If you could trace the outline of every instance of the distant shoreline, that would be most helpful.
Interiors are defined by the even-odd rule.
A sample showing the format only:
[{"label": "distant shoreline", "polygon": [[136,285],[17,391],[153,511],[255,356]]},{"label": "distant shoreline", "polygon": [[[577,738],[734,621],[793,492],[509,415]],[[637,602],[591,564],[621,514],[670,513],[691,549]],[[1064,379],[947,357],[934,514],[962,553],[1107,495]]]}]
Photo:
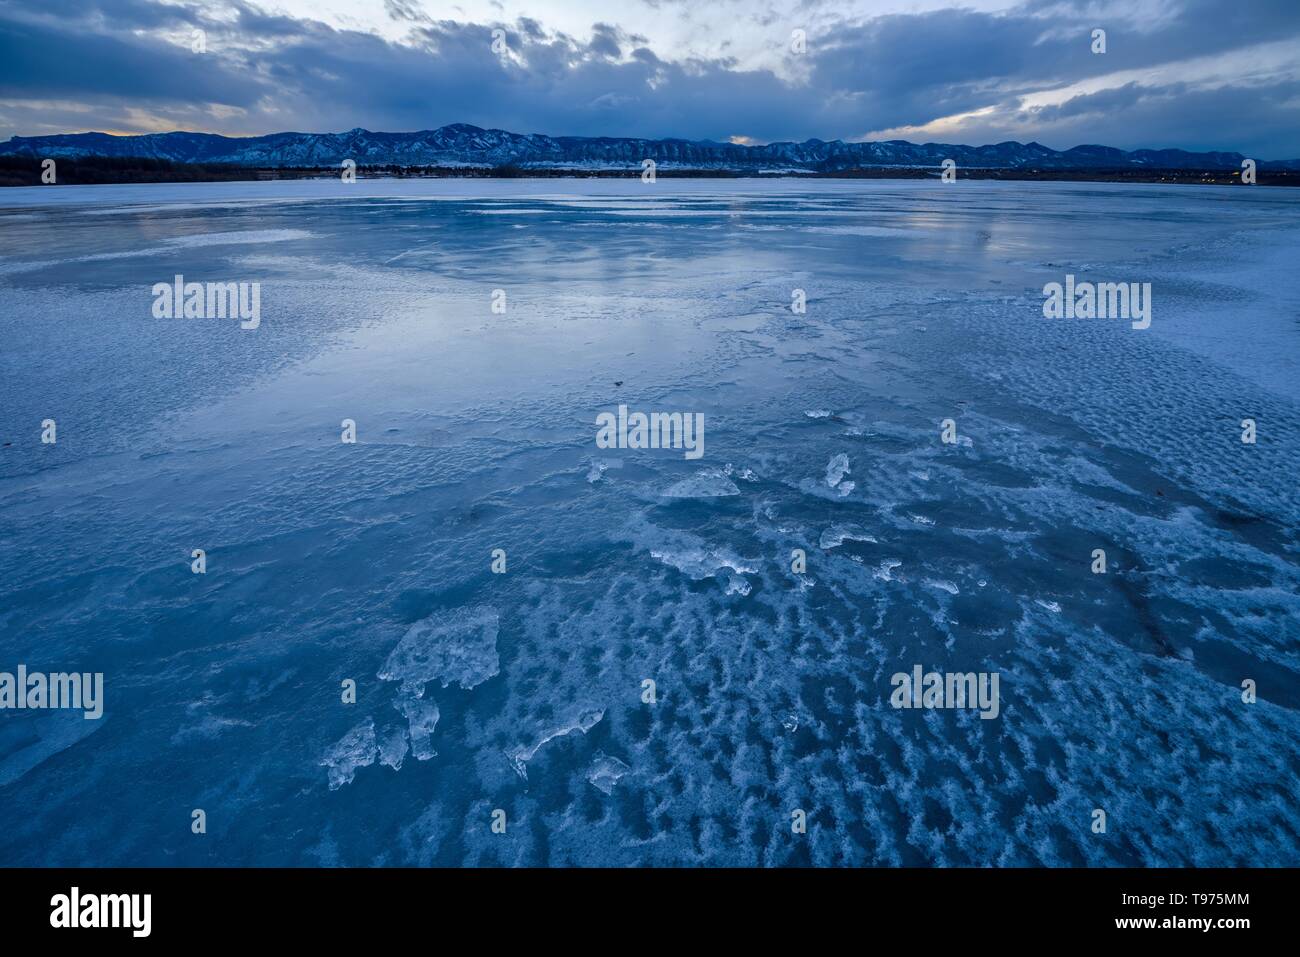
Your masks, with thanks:
[{"label": "distant shoreline", "polygon": [[[95,156],[58,159],[56,185],[83,185],[206,182],[240,182],[337,178],[340,174],[336,167],[260,167],[223,164],[186,164],[163,160]],[[1240,185],[1240,170],[1190,169],[1100,168],[957,168],[957,179],[1015,181]],[[640,178],[641,169],[506,166],[488,167],[400,166],[393,163],[356,167],[357,179],[373,178],[422,179],[543,179]],[[887,166],[855,168],[830,172],[663,168],[656,169],[656,177],[690,179],[939,179],[938,168]],[[5,156],[0,157],[0,186],[42,186],[41,161],[35,157]],[[1257,185],[1300,186],[1300,171],[1259,169]]]}]

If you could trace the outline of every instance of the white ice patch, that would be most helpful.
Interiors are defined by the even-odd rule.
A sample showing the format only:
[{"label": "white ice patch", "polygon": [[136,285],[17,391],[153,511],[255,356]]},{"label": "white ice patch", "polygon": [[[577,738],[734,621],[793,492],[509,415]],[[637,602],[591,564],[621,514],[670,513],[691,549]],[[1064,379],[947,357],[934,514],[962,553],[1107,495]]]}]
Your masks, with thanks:
[{"label": "white ice patch", "polygon": [[831,458],[826,469],[826,484],[831,487],[836,487],[851,470],[849,457],[844,453],[838,453]]},{"label": "white ice patch", "polygon": [[859,525],[855,524],[836,524],[822,533],[819,542],[820,549],[828,550],[840,546],[848,540],[878,543],[876,538]]},{"label": "white ice patch", "polygon": [[408,751],[407,732],[398,726],[391,726],[385,730],[377,740],[378,746],[378,755],[380,763],[399,771]]},{"label": "white ice patch", "polygon": [[758,573],[757,565],[741,557],[724,546],[715,545],[700,537],[687,532],[661,528],[642,522],[635,537],[638,546],[648,551],[651,557],[698,581],[713,577],[724,583],[727,594],[748,595],[752,586],[742,575]]},{"label": "white ice patch", "polygon": [[677,570],[696,581],[712,577],[731,584],[729,590],[748,594],[748,583],[741,579],[737,582],[738,576],[757,573],[758,569],[757,561],[743,558],[727,547],[710,541],[690,532],[656,526],[642,515],[635,517],[628,525],[628,537],[639,551],[648,552],[652,558]]},{"label": "white ice patch", "polygon": [[163,245],[130,250],[89,254],[68,259],[9,263],[0,268],[0,274],[9,274],[51,267],[64,263],[85,263],[143,257],[157,257],[164,256],[179,248],[183,249],[222,245],[258,244],[312,238],[312,233],[296,229],[276,229],[210,233],[172,238],[165,241]]},{"label": "white ice patch", "polygon": [[751,590],[750,582],[745,578],[738,575],[730,575],[727,580],[725,590],[725,594],[730,595],[736,594],[742,596],[747,596]]},{"label": "white ice patch", "polygon": [[314,234],[300,229],[270,229],[220,232],[178,237],[166,241],[166,245],[184,248],[191,248],[218,245],[253,244],[289,241],[312,238]]},{"label": "white ice patch", "polygon": [[960,594],[958,586],[951,582],[944,580],[925,579],[924,584],[937,589],[945,591],[955,596]]},{"label": "white ice patch", "polygon": [[484,606],[473,606],[435,614],[412,624],[377,675],[387,681],[401,680],[403,693],[416,698],[422,698],[425,684],[437,679],[444,688],[454,682],[467,691],[495,675],[499,672],[499,660],[496,645],[500,617],[494,609]]},{"label": "white ice patch", "polygon": [[431,745],[431,738],[440,717],[440,712],[436,703],[431,699],[405,698],[396,706],[407,717],[411,752],[417,760],[423,761],[435,756],[436,752]]},{"label": "white ice patch", "polygon": [[594,758],[587,776],[588,782],[606,795],[611,794],[617,782],[631,770],[629,766],[617,758],[598,752]]},{"label": "white ice patch", "polygon": [[373,719],[368,717],[352,729],[331,748],[321,760],[321,765],[328,768],[329,789],[334,790],[352,782],[357,768],[373,765],[378,753],[378,749]]},{"label": "white ice patch", "polygon": [[886,560],[881,563],[876,572],[873,573],[873,577],[885,581],[900,581],[893,574],[893,569],[900,567],[902,562],[898,560]]},{"label": "white ice patch", "polygon": [[737,485],[722,471],[715,469],[707,469],[674,484],[662,493],[669,498],[711,498],[732,496],[741,493]]}]

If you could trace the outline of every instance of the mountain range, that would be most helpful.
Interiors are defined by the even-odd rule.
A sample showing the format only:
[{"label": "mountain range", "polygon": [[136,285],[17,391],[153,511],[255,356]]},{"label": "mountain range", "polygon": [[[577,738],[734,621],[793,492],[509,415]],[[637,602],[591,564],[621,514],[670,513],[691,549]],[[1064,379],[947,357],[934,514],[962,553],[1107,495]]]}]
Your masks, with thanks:
[{"label": "mountain range", "polygon": [[[1006,142],[978,147],[901,141],[855,142],[813,140],[750,145],[700,140],[553,136],[515,133],[458,123],[432,130],[404,133],[373,132],[358,128],[340,134],[283,132],[254,137],[229,137],[217,134],[176,132],[121,136],[95,132],[29,137],[16,136],[0,145],[0,155],[44,157],[142,157],[184,163],[221,163],[255,167],[336,166],[350,158],[360,165],[479,167],[517,166],[523,169],[639,169],[646,158],[662,168],[748,172],[833,172],[861,168],[898,167],[937,167],[950,158],[961,168],[1062,170],[1073,169],[1239,170],[1245,157],[1237,152],[1192,152],[1174,149],[1128,151],[1090,144],[1059,152],[1037,143]],[[1260,169],[1300,170],[1300,160],[1257,163]]]}]

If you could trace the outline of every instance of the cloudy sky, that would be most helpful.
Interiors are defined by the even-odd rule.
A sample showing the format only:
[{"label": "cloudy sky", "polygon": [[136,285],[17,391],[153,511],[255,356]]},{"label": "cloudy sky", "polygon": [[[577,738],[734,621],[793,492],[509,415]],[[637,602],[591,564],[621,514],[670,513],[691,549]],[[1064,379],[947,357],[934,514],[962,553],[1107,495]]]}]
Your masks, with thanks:
[{"label": "cloudy sky", "polygon": [[[1084,144],[1236,150],[1265,159],[1300,158],[1300,0],[771,0],[256,0],[0,0],[0,137],[86,131],[145,132],[181,129],[250,135],[279,131],[419,130],[455,122],[548,134],[662,136],[738,141],[893,138],[978,144],[1014,139],[1063,148]],[[1092,30],[1105,29],[1106,53],[1092,53]],[[807,37],[803,53],[793,49],[794,30]],[[194,51],[199,29],[206,49]]]}]

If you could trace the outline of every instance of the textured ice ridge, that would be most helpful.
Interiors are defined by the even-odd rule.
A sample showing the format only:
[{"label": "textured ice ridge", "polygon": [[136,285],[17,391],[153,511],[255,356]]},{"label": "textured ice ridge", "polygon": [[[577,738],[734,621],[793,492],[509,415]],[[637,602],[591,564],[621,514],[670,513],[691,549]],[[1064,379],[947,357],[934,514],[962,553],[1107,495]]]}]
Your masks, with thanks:
[{"label": "textured ice ridge", "polygon": [[563,721],[542,733],[533,744],[518,747],[506,755],[521,778],[527,779],[527,764],[546,743],[575,731],[579,731],[585,734],[603,719],[604,709],[586,708],[578,710],[570,720]]}]

